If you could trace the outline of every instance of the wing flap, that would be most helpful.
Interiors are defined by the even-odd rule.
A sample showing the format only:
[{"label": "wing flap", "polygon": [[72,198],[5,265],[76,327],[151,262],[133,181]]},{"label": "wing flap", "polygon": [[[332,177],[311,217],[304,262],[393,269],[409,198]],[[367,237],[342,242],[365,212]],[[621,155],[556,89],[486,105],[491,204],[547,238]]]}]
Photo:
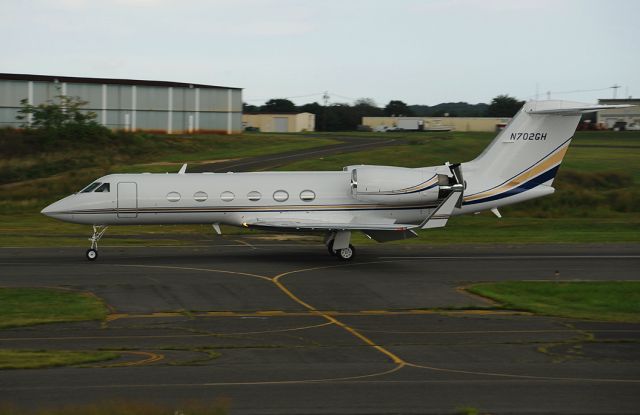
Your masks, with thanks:
[{"label": "wing flap", "polygon": [[405,231],[417,227],[417,225],[405,224],[375,223],[343,222],[332,222],[312,221],[304,219],[288,219],[286,220],[258,220],[245,222],[243,225],[246,227],[269,229],[285,229],[308,230],[355,230],[388,231]]}]

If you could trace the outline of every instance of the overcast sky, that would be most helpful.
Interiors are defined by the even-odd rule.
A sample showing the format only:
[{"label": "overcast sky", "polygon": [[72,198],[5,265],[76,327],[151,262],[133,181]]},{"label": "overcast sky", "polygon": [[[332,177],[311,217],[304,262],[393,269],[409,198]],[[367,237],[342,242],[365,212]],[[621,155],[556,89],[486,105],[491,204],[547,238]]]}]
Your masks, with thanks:
[{"label": "overcast sky", "polygon": [[[271,97],[292,97],[297,104],[321,100],[320,92],[329,91],[332,102],[348,102],[349,98],[372,97],[380,106],[396,98],[411,104],[434,104],[453,101],[488,102],[496,95],[506,93],[521,99],[534,98],[537,89],[542,99],[552,90],[551,97],[589,102],[612,97],[610,86],[619,83],[618,96],[640,96],[640,0],[625,0],[279,0],[0,0],[0,37],[2,41],[0,72],[178,81],[240,87],[244,89],[244,100],[256,105]],[[601,90],[568,94],[558,92],[596,89]]]}]

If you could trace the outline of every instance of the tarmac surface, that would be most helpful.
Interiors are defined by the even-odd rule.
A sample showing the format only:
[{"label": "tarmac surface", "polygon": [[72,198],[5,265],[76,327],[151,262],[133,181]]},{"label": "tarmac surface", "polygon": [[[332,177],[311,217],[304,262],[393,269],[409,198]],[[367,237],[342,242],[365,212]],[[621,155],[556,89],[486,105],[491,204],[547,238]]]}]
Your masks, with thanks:
[{"label": "tarmac surface", "polygon": [[28,407],[43,407],[117,399],[147,400],[175,405],[190,400],[226,402],[232,413],[273,414],[371,414],[456,413],[462,407],[477,407],[482,413],[637,414],[640,407],[640,324],[588,322],[493,309],[487,300],[469,295],[459,288],[476,281],[525,280],[640,280],[640,245],[434,247],[423,245],[379,245],[359,247],[357,260],[345,264],[328,255],[324,246],[289,243],[259,243],[235,237],[236,242],[222,237],[206,247],[102,248],[97,262],[86,262],[83,248],[0,249],[0,286],[47,286],[94,292],[113,310],[107,321],[41,325],[0,331],[0,348],[21,349],[116,350],[122,358],[90,366],[0,371],[0,401]]}]

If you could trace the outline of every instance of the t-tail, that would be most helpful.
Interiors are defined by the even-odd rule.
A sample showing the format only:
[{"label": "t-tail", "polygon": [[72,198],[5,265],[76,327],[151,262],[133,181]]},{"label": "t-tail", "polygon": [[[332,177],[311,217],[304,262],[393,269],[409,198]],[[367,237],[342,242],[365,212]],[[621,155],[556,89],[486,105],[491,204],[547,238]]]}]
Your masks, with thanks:
[{"label": "t-tail", "polygon": [[582,113],[598,111],[602,109],[624,107],[617,105],[592,105],[563,101],[528,101],[511,121],[476,159],[462,164],[462,170],[467,181],[467,187],[464,192],[463,212],[480,211],[548,195],[554,192],[552,184],[562,161],[569,147]]}]

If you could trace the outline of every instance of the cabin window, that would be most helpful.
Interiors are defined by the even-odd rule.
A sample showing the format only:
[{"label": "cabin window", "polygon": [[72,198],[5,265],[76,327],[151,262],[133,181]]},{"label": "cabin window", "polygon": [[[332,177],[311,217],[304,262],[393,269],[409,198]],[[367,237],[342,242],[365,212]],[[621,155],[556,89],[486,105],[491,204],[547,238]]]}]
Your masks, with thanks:
[{"label": "cabin window", "polygon": [[247,198],[251,201],[259,201],[261,198],[261,193],[257,191],[252,191],[247,194]]},{"label": "cabin window", "polygon": [[277,190],[273,195],[273,199],[278,202],[283,202],[289,199],[289,194],[284,190]]},{"label": "cabin window", "polygon": [[94,182],[83,189],[82,188],[81,193],[87,193],[91,192],[98,187],[101,183],[99,182]]},{"label": "cabin window", "polygon": [[316,198],[316,194],[311,190],[305,190],[300,193],[300,199],[303,201],[308,202],[312,201]]},{"label": "cabin window", "polygon": [[201,202],[206,201],[208,198],[208,194],[202,191],[199,191],[194,194],[194,200]]},{"label": "cabin window", "polygon": [[94,192],[110,192],[110,184],[108,183],[104,183],[98,187]]},{"label": "cabin window", "polygon": [[220,196],[221,200],[225,202],[229,202],[234,200],[235,196],[233,193],[229,191],[224,191]]},{"label": "cabin window", "polygon": [[167,200],[171,202],[177,202],[181,199],[181,195],[179,193],[175,192],[171,192],[167,194]]}]

